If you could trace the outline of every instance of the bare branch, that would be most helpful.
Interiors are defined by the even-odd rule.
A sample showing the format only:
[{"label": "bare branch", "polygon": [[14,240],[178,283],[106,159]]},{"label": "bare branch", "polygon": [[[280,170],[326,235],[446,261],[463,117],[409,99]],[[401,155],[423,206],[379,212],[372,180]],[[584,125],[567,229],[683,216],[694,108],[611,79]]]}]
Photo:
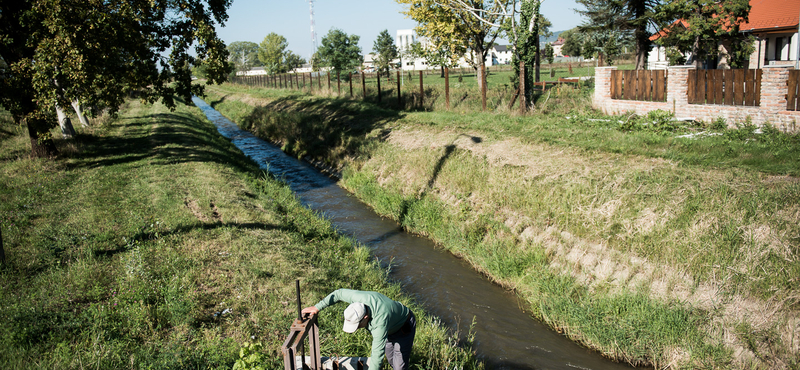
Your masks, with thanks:
[{"label": "bare branch", "polygon": [[[508,17],[513,17],[514,14],[513,9],[511,13],[506,11],[500,12],[474,8],[462,0],[447,0],[447,5],[434,0],[434,4],[452,9],[456,9],[465,11],[469,13],[474,17],[483,23],[498,28],[502,27],[502,20]],[[498,16],[500,23],[496,23],[482,17],[479,12],[494,16]],[[500,8],[505,10],[508,6],[508,4],[504,2]],[[514,5],[517,0],[513,0]]]}]

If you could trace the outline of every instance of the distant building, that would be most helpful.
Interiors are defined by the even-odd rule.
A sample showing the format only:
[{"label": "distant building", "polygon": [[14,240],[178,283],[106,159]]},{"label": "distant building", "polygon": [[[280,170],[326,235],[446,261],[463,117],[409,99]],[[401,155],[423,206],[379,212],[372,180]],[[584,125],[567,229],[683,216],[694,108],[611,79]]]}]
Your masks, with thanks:
[{"label": "distant building", "polygon": [[487,65],[501,65],[510,64],[513,56],[511,45],[495,45],[490,52],[487,58]]},{"label": "distant building", "polygon": [[555,57],[564,57],[563,52],[562,54],[562,49],[564,45],[565,41],[562,37],[558,37],[556,41],[552,43],[553,51]]},{"label": "distant building", "polygon": [[236,74],[238,76],[251,76],[266,75],[267,73],[263,66],[261,67],[253,67],[249,69],[251,70],[245,71],[237,71]]}]

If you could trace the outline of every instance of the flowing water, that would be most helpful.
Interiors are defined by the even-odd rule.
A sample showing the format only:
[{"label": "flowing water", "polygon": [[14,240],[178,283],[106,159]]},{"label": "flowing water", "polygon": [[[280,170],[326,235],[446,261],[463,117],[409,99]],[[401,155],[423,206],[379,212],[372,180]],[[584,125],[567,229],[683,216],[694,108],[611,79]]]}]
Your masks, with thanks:
[{"label": "flowing water", "polygon": [[424,307],[451,328],[466,332],[475,317],[475,350],[491,368],[506,369],[631,369],[625,365],[612,362],[554,332],[524,312],[524,304],[513,294],[490,282],[461,260],[435,246],[431,240],[404,232],[395,221],[380,217],[374,211],[310,165],[286,155],[278,148],[241,129],[199,98],[193,98],[194,102],[217,127],[218,131],[264,169],[285,180],[306,206],[321,213],[334,224],[337,229],[371,248],[374,254],[385,263],[391,262],[391,277],[400,282],[407,293],[413,294]]}]

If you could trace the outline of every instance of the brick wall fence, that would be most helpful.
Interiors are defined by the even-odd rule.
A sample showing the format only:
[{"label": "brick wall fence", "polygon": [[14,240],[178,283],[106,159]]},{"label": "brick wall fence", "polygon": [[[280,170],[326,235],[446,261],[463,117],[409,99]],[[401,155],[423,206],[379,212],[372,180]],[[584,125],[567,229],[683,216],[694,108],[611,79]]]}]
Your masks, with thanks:
[{"label": "brick wall fence", "polygon": [[657,109],[671,111],[679,118],[689,118],[699,121],[710,122],[720,117],[724,118],[730,127],[743,122],[749,116],[753,124],[760,126],[768,123],[785,132],[800,132],[800,111],[787,111],[787,84],[790,66],[764,66],[761,83],[761,97],[759,106],[738,106],[714,104],[688,104],[688,71],[695,66],[672,66],[667,69],[667,102],[654,102],[610,99],[611,71],[618,67],[596,67],[593,106],[607,114],[621,114],[627,112],[633,112],[642,115]]}]

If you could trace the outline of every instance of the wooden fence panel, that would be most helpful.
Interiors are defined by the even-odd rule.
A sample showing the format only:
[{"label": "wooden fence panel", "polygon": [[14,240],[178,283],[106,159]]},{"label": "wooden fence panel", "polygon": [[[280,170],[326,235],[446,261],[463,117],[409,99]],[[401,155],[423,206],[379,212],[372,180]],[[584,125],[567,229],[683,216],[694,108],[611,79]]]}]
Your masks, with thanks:
[{"label": "wooden fence panel", "polygon": [[622,99],[623,76],[622,71],[618,71],[614,70],[616,71],[612,71],[612,99]]},{"label": "wooden fence panel", "polygon": [[698,70],[698,77],[696,86],[697,92],[696,90],[696,95],[697,101],[701,104],[705,103],[706,99],[706,93],[707,75],[706,70]]},{"label": "wooden fence panel", "polygon": [[716,96],[714,88],[716,86],[717,74],[717,70],[706,70],[706,83],[707,99],[708,103],[713,104],[717,104],[716,100]]},{"label": "wooden fence panel", "polygon": [[800,110],[800,104],[798,104],[798,98],[800,94],[798,91],[798,87],[800,87],[800,70],[790,70],[789,73],[788,85],[787,102],[787,110],[794,111]]},{"label": "wooden fence panel", "polygon": [[624,100],[664,101],[666,96],[666,70],[627,70],[623,71],[616,70],[611,71],[610,92],[611,99]]},{"label": "wooden fence panel", "polygon": [[636,100],[650,100],[648,99],[649,75],[647,72],[648,71],[640,70],[635,71],[637,85]]},{"label": "wooden fence panel", "polygon": [[745,74],[743,70],[741,70],[736,72],[734,76],[734,100],[733,105],[744,105],[744,86]]},{"label": "wooden fence panel", "polygon": [[735,84],[734,83],[734,75],[738,70],[729,70],[725,73],[724,82],[724,97],[723,104],[728,105],[733,105]]},{"label": "wooden fence panel", "polygon": [[630,82],[633,80],[633,71],[623,71],[623,98],[626,100],[633,100],[635,92],[635,85]]},{"label": "wooden fence panel", "polygon": [[753,106],[755,99],[755,91],[754,93],[755,85],[755,77],[754,73],[748,70],[745,74],[745,95],[744,106]]},{"label": "wooden fence panel", "polygon": [[724,102],[724,72],[728,72],[725,70],[715,70],[715,77],[713,86],[715,98],[714,97],[715,104],[723,104]]},{"label": "wooden fence panel", "polygon": [[697,75],[697,70],[688,70],[688,83],[687,90],[688,100],[687,98],[689,104],[695,104],[697,101],[696,91]]},{"label": "wooden fence panel", "polygon": [[665,95],[666,89],[666,69],[661,71],[655,71],[654,89],[654,101],[665,101],[666,99]]},{"label": "wooden fence panel", "polygon": [[755,106],[760,105],[760,90],[762,70],[737,69],[730,69],[726,70],[690,70],[688,74],[688,104],[709,104]]}]

